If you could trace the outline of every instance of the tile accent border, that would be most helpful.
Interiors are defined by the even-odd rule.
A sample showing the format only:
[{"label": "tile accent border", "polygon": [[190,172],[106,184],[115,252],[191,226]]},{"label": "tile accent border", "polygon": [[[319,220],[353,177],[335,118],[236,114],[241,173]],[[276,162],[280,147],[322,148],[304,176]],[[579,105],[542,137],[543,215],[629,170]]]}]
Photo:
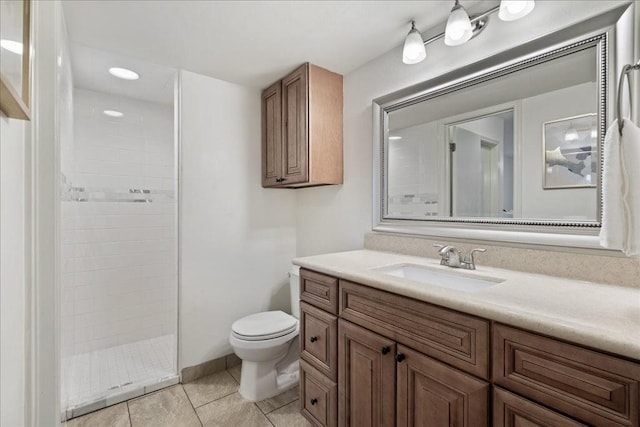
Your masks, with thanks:
[{"label": "tile accent border", "polygon": [[233,353],[193,366],[183,368],[181,372],[181,383],[187,383],[209,375],[217,373],[241,364],[241,360]]},{"label": "tile accent border", "polygon": [[484,247],[488,249],[486,253],[477,253],[475,256],[478,267],[484,265],[529,273],[546,275],[576,280],[581,280],[614,285],[640,287],[640,258],[628,258],[621,256],[608,256],[566,251],[555,251],[507,246],[503,246],[486,242],[476,242],[457,239],[443,238],[434,239],[377,232],[365,233],[364,242],[364,249],[392,252],[401,254],[431,258],[438,258],[434,243],[452,243],[465,252],[473,248]]}]

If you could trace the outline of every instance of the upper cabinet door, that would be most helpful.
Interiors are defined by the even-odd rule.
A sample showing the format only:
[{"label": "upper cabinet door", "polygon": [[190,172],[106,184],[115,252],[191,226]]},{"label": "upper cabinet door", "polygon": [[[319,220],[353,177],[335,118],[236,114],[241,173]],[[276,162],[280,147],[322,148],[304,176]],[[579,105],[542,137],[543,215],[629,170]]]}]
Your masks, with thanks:
[{"label": "upper cabinet door", "polygon": [[282,111],[281,82],[279,81],[263,91],[262,97],[262,185],[266,187],[278,185],[280,177],[282,154],[281,144],[282,130]]},{"label": "upper cabinet door", "polygon": [[282,154],[282,185],[308,182],[308,114],[309,110],[308,103],[309,82],[308,77],[308,65],[305,64],[282,80],[282,107],[283,117]]}]

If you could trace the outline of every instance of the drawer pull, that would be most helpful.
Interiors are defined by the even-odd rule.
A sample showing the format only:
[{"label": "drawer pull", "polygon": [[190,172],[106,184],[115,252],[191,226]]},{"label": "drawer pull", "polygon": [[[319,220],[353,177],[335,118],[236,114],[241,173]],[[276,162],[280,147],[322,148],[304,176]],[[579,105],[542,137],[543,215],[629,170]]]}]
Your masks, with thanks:
[{"label": "drawer pull", "polygon": [[318,401],[318,399],[316,398],[312,398],[310,401],[311,405],[316,405]]},{"label": "drawer pull", "polygon": [[319,338],[315,336],[311,336],[313,337],[310,337],[310,342],[313,343],[317,341],[318,339]]},{"label": "drawer pull", "polygon": [[381,353],[384,355],[388,354],[390,351],[390,347],[386,346],[381,349]]},{"label": "drawer pull", "polygon": [[399,363],[400,363],[406,359],[406,358],[405,354],[401,353],[400,353],[396,355],[395,360]]}]

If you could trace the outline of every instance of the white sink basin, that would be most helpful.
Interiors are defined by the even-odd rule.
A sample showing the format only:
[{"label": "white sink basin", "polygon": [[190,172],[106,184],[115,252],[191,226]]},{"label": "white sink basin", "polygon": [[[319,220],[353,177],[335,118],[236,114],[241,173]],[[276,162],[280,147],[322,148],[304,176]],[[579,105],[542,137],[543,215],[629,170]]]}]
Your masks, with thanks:
[{"label": "white sink basin", "polygon": [[422,266],[409,264],[402,264],[381,268],[377,270],[383,274],[391,276],[398,277],[421,283],[470,292],[474,292],[494,286],[504,281],[504,279],[484,276],[461,274],[456,271],[446,272]]}]

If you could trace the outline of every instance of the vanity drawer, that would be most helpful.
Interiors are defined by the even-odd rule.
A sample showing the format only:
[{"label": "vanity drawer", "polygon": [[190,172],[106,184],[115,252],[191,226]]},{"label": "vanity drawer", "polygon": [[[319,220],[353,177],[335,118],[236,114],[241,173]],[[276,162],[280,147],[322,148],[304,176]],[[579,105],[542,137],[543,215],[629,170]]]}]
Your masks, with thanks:
[{"label": "vanity drawer", "polygon": [[300,299],[312,305],[335,315],[338,315],[338,281],[336,278],[304,269],[300,269]]},{"label": "vanity drawer", "polygon": [[300,392],[301,412],[306,419],[314,425],[319,426],[337,426],[337,384],[331,381],[303,360],[300,360]]},{"label": "vanity drawer", "polygon": [[340,285],[340,317],[390,338],[400,343],[469,373],[487,379],[489,372],[489,335],[490,325],[488,321],[432,305],[424,302],[341,280]]},{"label": "vanity drawer", "polygon": [[316,368],[323,374],[335,381],[337,380],[337,317],[316,308],[304,302],[300,302],[300,322],[301,328],[300,332],[301,352],[301,357]]},{"label": "vanity drawer", "polygon": [[493,427],[514,427],[523,426],[534,427],[538,426],[543,427],[580,427],[585,425],[571,419],[544,407],[506,391],[498,388],[494,388],[493,399]]},{"label": "vanity drawer", "polygon": [[496,324],[493,329],[493,378],[495,383],[564,413],[588,424],[602,426],[638,426],[640,365],[573,345],[502,325]]}]

